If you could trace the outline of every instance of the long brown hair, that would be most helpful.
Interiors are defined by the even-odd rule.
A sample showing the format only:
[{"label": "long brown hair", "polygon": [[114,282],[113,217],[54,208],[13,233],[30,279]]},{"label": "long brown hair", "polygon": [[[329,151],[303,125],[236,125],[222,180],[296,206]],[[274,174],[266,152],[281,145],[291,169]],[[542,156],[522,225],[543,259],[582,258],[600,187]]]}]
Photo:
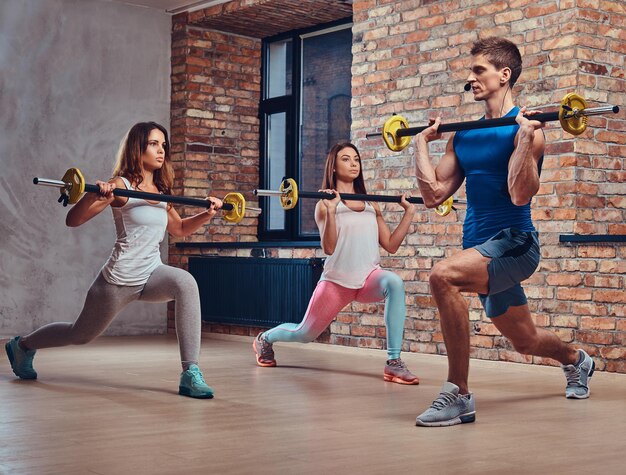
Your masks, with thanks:
[{"label": "long brown hair", "polygon": [[[323,181],[322,185],[322,189],[336,189],[335,166],[338,153],[345,148],[352,148],[356,153],[360,160],[362,159],[356,146],[349,142],[342,142],[334,145],[330,150],[327,156]],[[355,193],[365,194],[367,193],[363,176],[362,163],[358,175],[353,182]]]},{"label": "long brown hair", "polygon": [[163,133],[165,138],[165,143],[164,147],[165,155],[165,159],[161,168],[154,171],[154,184],[161,193],[170,194],[174,179],[174,174],[170,159],[170,145],[167,130],[161,125],[155,122],[141,122],[132,126],[124,138],[118,151],[116,163],[113,170],[113,177],[122,176],[126,178],[135,186],[140,185],[143,180],[143,166],[141,158],[142,154],[147,150],[149,133],[156,128]]}]

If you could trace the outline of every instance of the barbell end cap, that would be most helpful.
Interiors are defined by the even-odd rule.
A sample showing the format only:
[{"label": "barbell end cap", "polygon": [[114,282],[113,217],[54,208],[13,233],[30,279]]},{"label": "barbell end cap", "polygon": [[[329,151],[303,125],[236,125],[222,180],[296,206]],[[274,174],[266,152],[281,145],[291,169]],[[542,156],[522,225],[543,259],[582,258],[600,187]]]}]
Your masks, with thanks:
[{"label": "barbell end cap", "polygon": [[33,184],[37,185],[39,181],[39,178],[38,177],[34,177],[33,180]]},{"label": "barbell end cap", "polygon": [[620,109],[620,107],[616,105],[612,107],[614,108],[612,109],[613,113],[619,113]]}]

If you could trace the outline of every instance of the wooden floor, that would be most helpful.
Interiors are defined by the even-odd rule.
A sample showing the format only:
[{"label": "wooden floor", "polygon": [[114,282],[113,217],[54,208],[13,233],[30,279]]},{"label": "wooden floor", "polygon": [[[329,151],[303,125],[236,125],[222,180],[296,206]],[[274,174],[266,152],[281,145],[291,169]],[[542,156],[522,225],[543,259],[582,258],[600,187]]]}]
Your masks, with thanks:
[{"label": "wooden floor", "polygon": [[204,338],[201,363],[206,379],[216,390],[215,400],[196,400],[177,396],[178,358],[176,338],[169,336],[148,337],[103,337],[87,346],[40,350],[34,363],[40,379],[33,382],[16,380],[5,361],[0,367],[0,474],[113,474],[403,474],[622,474],[626,473],[626,375],[596,373],[592,380],[592,397],[588,400],[566,400],[563,395],[565,380],[559,368],[476,361],[471,363],[471,380],[477,403],[477,422],[448,428],[424,428],[414,426],[415,416],[427,407],[437,394],[446,374],[446,358],[430,355],[402,354],[422,382],[419,386],[403,386],[382,381],[385,352],[320,345],[275,344],[279,368],[256,367],[249,337]]}]

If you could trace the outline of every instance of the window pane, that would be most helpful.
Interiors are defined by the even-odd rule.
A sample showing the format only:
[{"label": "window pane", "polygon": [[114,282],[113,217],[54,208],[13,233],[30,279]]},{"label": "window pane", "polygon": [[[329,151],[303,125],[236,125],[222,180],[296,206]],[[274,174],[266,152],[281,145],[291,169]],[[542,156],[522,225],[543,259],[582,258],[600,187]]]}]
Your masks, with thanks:
[{"label": "window pane", "polygon": [[[272,114],[267,116],[266,121],[266,138],[267,148],[266,152],[267,162],[268,189],[278,190],[282,180],[286,175],[286,112]],[[285,229],[285,212],[280,204],[280,200],[276,198],[268,198],[269,206],[267,206],[265,211],[268,226],[268,230],[281,230]]]},{"label": "window pane", "polygon": [[269,44],[268,51],[267,83],[266,98],[270,98],[290,95],[292,91],[292,40],[288,39]]},{"label": "window pane", "polygon": [[[300,185],[302,190],[318,190],[322,183],[324,162],[328,151],[335,143],[350,140],[351,111],[350,107],[351,97],[351,70],[352,58],[351,54],[352,36],[350,27],[338,31],[302,38],[301,118],[300,155]],[[317,234],[318,230],[314,220],[315,200],[303,200],[299,205],[301,219],[300,232],[304,234]]]}]

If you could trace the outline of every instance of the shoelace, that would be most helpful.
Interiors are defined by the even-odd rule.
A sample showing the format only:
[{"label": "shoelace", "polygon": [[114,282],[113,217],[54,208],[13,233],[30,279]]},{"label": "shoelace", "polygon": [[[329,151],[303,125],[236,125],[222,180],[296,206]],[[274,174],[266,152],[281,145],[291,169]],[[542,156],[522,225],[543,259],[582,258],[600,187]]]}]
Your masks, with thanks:
[{"label": "shoelace", "polygon": [[201,372],[198,370],[196,371],[191,371],[193,376],[193,380],[196,385],[206,385],[206,383]]},{"label": "shoelace", "polygon": [[261,354],[261,358],[270,360],[273,359],[273,347],[272,349],[271,343],[269,343],[261,338],[259,340],[261,344],[260,352]]},{"label": "shoelace", "polygon": [[448,405],[454,402],[457,397],[459,397],[451,393],[445,392],[441,392],[438,397],[438,398],[434,400],[430,407],[430,408],[438,410],[444,409]]},{"label": "shoelace", "polygon": [[400,369],[402,369],[406,370],[407,368],[407,367],[403,360],[398,359],[396,360],[392,360],[389,364],[389,366],[394,366]]},{"label": "shoelace", "polygon": [[571,367],[565,367],[564,370],[568,385],[569,386],[576,386],[580,385],[580,368],[573,366]]},{"label": "shoelace", "polygon": [[22,350],[18,345],[18,351],[22,354],[20,355],[19,353],[15,355],[16,360],[23,369],[33,371],[32,360],[34,353],[29,353],[29,351]]}]

